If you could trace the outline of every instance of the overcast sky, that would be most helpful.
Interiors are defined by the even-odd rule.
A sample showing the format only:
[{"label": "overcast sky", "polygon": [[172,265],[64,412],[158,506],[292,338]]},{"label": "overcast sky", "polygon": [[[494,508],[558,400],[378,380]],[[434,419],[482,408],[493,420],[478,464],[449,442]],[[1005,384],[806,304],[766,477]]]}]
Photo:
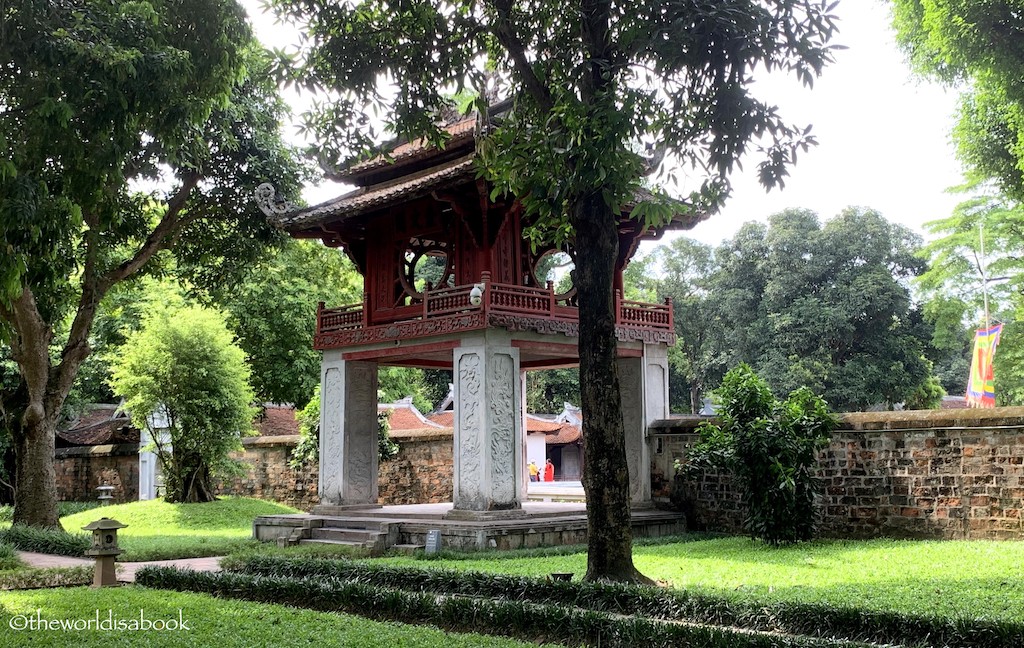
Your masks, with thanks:
[{"label": "overcast sky", "polygon": [[[851,204],[878,209],[885,217],[921,232],[923,222],[947,216],[960,198],[947,194],[946,189],[961,182],[961,172],[948,137],[955,118],[956,93],[914,78],[896,46],[889,23],[889,4],[883,0],[841,0],[835,12],[841,19],[837,43],[849,48],[836,53],[836,63],[826,69],[810,91],[794,81],[773,78],[759,80],[755,87],[758,97],[780,106],[780,114],[792,123],[811,124],[820,145],[800,157],[783,189],[765,193],[756,180],[756,159],[745,165],[743,171],[733,176],[734,194],[722,213],[703,223],[686,235],[714,244],[733,234],[744,221],[766,219],[769,215],[789,207],[809,207],[826,220]],[[249,10],[259,37],[268,46],[285,47],[293,42],[297,35],[260,12],[258,0],[242,0]],[[308,188],[304,196],[311,204],[324,201],[346,189],[328,182],[326,186]],[[299,108],[302,102],[293,96],[288,98]]]}]

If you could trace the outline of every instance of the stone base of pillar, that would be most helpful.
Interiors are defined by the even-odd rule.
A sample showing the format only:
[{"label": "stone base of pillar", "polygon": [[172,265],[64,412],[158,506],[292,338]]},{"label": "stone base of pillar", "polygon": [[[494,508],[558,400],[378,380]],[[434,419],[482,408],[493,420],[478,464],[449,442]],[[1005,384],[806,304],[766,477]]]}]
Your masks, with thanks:
[{"label": "stone base of pillar", "polygon": [[383,508],[378,504],[363,504],[341,505],[322,504],[314,506],[309,513],[316,515],[323,515],[328,516],[339,515],[343,515],[350,512],[360,510],[370,510]]},{"label": "stone base of pillar", "polygon": [[505,520],[520,519],[529,516],[526,512],[521,509],[495,510],[489,511],[480,511],[460,509],[454,509],[443,515],[444,519],[450,520],[479,522]]}]

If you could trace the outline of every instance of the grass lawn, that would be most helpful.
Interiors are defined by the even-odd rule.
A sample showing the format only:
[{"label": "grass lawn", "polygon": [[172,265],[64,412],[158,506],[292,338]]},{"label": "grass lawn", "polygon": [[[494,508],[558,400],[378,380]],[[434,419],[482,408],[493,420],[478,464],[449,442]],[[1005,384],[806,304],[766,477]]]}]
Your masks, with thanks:
[{"label": "grass lawn", "polygon": [[222,555],[256,544],[251,538],[252,520],[259,515],[297,513],[296,509],[277,503],[247,498],[225,497],[215,502],[196,504],[169,504],[161,499],[126,503],[82,512],[60,518],[64,529],[70,532],[78,532],[89,523],[102,517],[111,517],[129,526],[119,531],[119,543],[124,552],[118,559],[124,561],[155,560]]},{"label": "grass lawn", "polygon": [[[71,646],[86,648],[161,646],[191,648],[198,646],[238,647],[265,646],[342,646],[358,648],[426,647],[463,648],[479,647],[510,648],[537,645],[478,635],[448,634],[434,628],[372,621],[348,615],[317,612],[280,606],[214,598],[206,595],[130,587],[96,590],[84,588],[6,592],[0,600],[0,643],[7,648],[27,646]],[[178,620],[179,612],[190,629],[157,631],[51,630],[15,630],[9,624],[23,624],[19,615],[36,615],[36,609],[44,620],[95,619],[98,610],[102,621],[111,611],[116,619],[140,619],[140,609],[147,620]]]},{"label": "grass lawn", "polygon": [[[820,541],[775,549],[746,538],[723,538],[654,546],[639,546],[634,548],[634,562],[643,574],[679,587],[748,602],[794,601],[827,603],[833,605],[948,617],[991,618],[1024,622],[1024,543],[977,541]],[[387,564],[471,570],[540,576],[556,572],[574,572],[579,579],[586,570],[586,553],[561,556],[502,558],[496,552],[477,559],[433,560],[399,557],[379,559]]]}]

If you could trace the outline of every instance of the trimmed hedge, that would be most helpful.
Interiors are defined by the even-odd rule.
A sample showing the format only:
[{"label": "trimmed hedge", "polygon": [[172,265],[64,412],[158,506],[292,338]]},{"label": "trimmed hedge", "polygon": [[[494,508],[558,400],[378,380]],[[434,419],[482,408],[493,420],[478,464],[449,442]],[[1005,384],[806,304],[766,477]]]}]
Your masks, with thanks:
[{"label": "trimmed hedge", "polygon": [[828,638],[843,637],[853,640],[913,645],[918,643],[951,648],[1019,648],[1024,645],[1024,624],[981,619],[949,619],[793,602],[756,606],[685,591],[583,582],[560,582],[534,578],[466,571],[402,568],[339,560],[255,556],[223,565],[226,569],[254,575],[318,579],[335,579],[413,591],[469,596],[495,597],[536,603],[570,605],[596,611],[674,621],[685,621]]},{"label": "trimmed hedge", "polygon": [[23,551],[78,557],[82,557],[91,544],[91,537],[81,532],[72,534],[56,529],[41,529],[18,524],[0,531],[0,542],[5,542]]},{"label": "trimmed hedge", "polygon": [[703,625],[664,622],[554,605],[539,605],[520,601],[498,600],[410,592],[332,578],[313,580],[225,572],[209,573],[162,567],[147,567],[136,573],[136,583],[149,587],[197,592],[261,602],[282,604],[325,611],[346,612],[374,619],[434,625],[448,630],[508,636],[534,641],[561,642],[605,647],[686,648],[851,648],[865,646],[859,643],[747,631]]},{"label": "trimmed hedge", "polygon": [[5,572],[0,572],[0,590],[29,589],[78,586],[92,584],[94,576],[94,566],[82,566],[80,567],[37,568],[21,569]]}]

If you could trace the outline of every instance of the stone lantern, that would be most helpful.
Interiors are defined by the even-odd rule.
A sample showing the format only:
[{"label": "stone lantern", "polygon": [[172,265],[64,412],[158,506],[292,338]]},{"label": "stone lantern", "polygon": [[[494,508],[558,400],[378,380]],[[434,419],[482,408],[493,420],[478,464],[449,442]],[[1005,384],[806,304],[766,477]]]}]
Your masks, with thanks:
[{"label": "stone lantern", "polygon": [[115,520],[104,517],[87,525],[83,529],[92,533],[92,543],[90,548],[85,551],[86,555],[95,557],[96,563],[92,588],[96,588],[117,585],[115,566],[115,558],[122,553],[117,543],[117,530],[127,526]]}]

